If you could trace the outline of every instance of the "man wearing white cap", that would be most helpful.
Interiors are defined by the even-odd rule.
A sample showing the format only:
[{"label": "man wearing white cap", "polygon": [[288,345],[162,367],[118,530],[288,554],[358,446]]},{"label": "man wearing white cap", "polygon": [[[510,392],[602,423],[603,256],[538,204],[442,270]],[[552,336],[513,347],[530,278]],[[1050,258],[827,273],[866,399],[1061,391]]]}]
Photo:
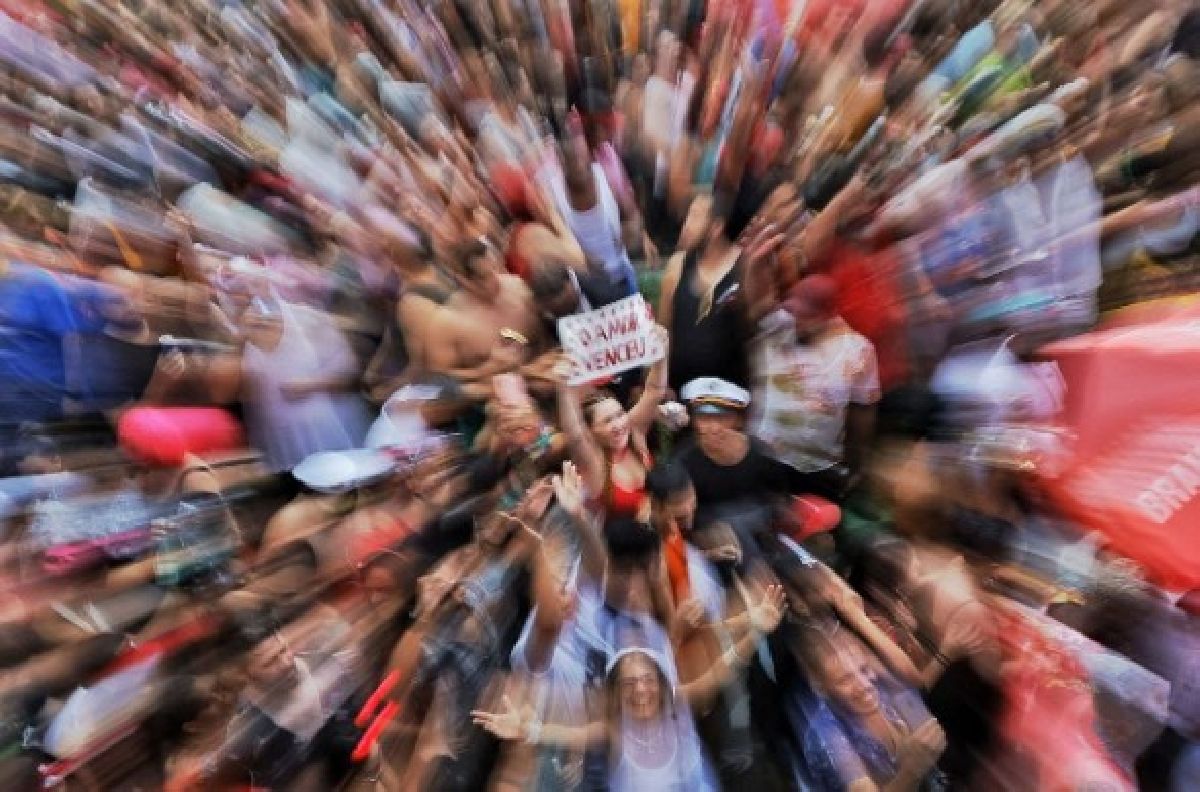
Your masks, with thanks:
[{"label": "man wearing white cap", "polygon": [[840,483],[835,476],[806,474],[772,458],[765,446],[747,435],[745,428],[745,414],[750,402],[750,392],[716,377],[704,377],[689,381],[681,391],[681,397],[689,404],[695,442],[680,452],[680,462],[688,471],[696,491],[698,511],[702,514],[724,504],[760,504],[774,495],[811,493],[834,497],[840,495]]}]

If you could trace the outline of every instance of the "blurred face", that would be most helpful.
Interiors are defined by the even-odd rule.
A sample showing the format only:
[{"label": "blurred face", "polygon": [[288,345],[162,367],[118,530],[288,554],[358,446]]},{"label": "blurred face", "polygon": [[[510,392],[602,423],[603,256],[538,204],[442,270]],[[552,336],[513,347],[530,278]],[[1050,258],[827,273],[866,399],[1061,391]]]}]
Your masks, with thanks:
[{"label": "blurred face", "polygon": [[798,194],[794,185],[788,183],[779,186],[772,191],[764,205],[760,211],[767,220],[781,226],[785,226],[792,221],[801,209]]},{"label": "blurred face", "polygon": [[632,71],[632,81],[638,85],[643,85],[648,78],[650,73],[650,63],[645,53],[639,53],[634,59]]},{"label": "blurred face", "polygon": [[374,606],[380,605],[397,591],[397,582],[391,571],[381,565],[376,565],[367,569],[362,580],[362,585],[369,603]]},{"label": "blurred face", "polygon": [[796,338],[799,343],[806,343],[814,338],[828,326],[830,319],[824,314],[814,310],[810,306],[789,302],[785,306],[792,319]]},{"label": "blurred face", "polygon": [[249,670],[251,678],[257,682],[270,683],[289,679],[295,674],[295,656],[283,637],[273,633],[253,649]]},{"label": "blurred face", "polygon": [[243,330],[250,343],[261,349],[273,349],[278,343],[281,337],[283,329],[282,320],[277,311],[277,307],[270,311],[263,310],[252,304],[243,315],[242,320]]},{"label": "blurred face", "polygon": [[878,695],[874,685],[874,674],[862,650],[850,643],[843,643],[833,655],[822,659],[823,686],[828,697],[845,710],[856,715],[864,716],[872,714],[879,708]]},{"label": "blurred face", "polygon": [[638,720],[653,720],[661,715],[663,691],[658,668],[648,656],[634,652],[621,660],[616,671],[620,700],[623,712]]},{"label": "blurred face", "polygon": [[499,265],[495,250],[489,245],[485,254],[471,257],[465,262],[458,276],[459,281],[463,288],[476,298],[487,303],[493,302],[500,292]]},{"label": "blurred face", "polygon": [[740,438],[740,417],[732,414],[720,414],[714,415],[697,413],[693,416],[692,423],[699,446],[704,453],[709,456],[718,456],[723,452],[728,451],[731,443]]},{"label": "blurred face", "polygon": [[538,439],[541,428],[541,422],[536,412],[530,406],[521,405],[501,409],[498,422],[502,440],[512,448],[524,448],[530,446]]},{"label": "blurred face", "polygon": [[673,78],[679,66],[680,44],[672,33],[665,31],[660,36],[657,43],[656,60],[656,68],[659,76],[668,79]]},{"label": "blurred face", "polygon": [[621,451],[629,445],[630,431],[627,414],[618,401],[611,398],[606,398],[595,405],[591,411],[590,426],[594,436],[599,444],[606,450],[610,452]]},{"label": "blurred face", "polygon": [[538,297],[538,307],[547,318],[553,320],[574,314],[579,309],[579,294],[574,285],[569,278],[564,281],[558,293],[548,296]]},{"label": "blurred face", "polygon": [[670,494],[665,500],[655,502],[655,519],[661,527],[674,527],[685,535],[690,532],[693,524],[697,503],[695,489],[690,483],[686,488],[679,492]]}]

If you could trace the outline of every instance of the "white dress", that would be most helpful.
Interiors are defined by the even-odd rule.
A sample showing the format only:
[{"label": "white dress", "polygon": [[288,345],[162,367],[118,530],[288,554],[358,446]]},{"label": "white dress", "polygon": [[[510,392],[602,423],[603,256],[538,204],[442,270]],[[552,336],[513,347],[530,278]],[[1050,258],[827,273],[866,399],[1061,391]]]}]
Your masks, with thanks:
[{"label": "white dress", "polygon": [[283,326],[281,338],[275,349],[268,351],[247,343],[243,355],[242,365],[246,425],[251,441],[264,455],[267,465],[275,472],[290,470],[309,455],[321,451],[343,450],[361,447],[370,419],[365,402],[355,393],[318,393],[294,399],[285,398],[282,388],[291,384],[357,373],[358,364],[353,350],[328,315],[305,307],[280,302]]}]

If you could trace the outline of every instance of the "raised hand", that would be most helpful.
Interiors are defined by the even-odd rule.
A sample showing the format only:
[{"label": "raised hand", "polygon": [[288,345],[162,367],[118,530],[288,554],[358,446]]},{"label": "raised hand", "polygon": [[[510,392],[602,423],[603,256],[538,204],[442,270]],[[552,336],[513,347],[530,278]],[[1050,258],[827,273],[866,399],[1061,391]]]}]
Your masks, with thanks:
[{"label": "raised hand", "polygon": [[656,341],[664,350],[669,348],[670,344],[670,333],[668,329],[659,324],[655,324],[653,331],[653,335]]},{"label": "raised hand", "polygon": [[532,722],[532,711],[522,712],[513,706],[509,697],[505,694],[502,698],[502,711],[494,713],[490,713],[480,710],[474,710],[471,714],[474,723],[500,739],[507,740],[524,739],[527,735],[526,728],[528,724]]},{"label": "raised hand", "polygon": [[540,520],[549,504],[551,496],[556,493],[557,489],[548,478],[542,478],[535,482],[525,494],[515,510],[515,518],[524,524],[536,523]]},{"label": "raised hand", "polygon": [[583,490],[583,481],[575,464],[569,460],[563,463],[562,473],[553,477],[552,484],[554,493],[560,507],[567,513],[577,519],[583,519],[584,515]]},{"label": "raised hand", "polygon": [[781,622],[786,606],[786,597],[783,587],[778,584],[769,584],[757,599],[748,596],[743,587],[743,595],[747,602],[747,608],[753,630],[761,634],[767,634],[773,631]]}]

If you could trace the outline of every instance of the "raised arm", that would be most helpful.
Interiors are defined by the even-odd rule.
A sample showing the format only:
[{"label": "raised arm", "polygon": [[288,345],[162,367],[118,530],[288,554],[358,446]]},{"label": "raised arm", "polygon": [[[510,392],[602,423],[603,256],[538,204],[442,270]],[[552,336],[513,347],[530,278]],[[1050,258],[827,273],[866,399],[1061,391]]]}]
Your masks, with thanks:
[{"label": "raised arm", "polygon": [[653,425],[659,404],[663,401],[667,390],[669,335],[665,327],[657,326],[654,331],[664,351],[664,356],[652,366],[639,399],[630,412],[629,417],[631,429],[644,435]]},{"label": "raised arm", "polygon": [[584,485],[589,493],[598,493],[603,489],[607,478],[604,455],[593,439],[587,425],[579,399],[578,388],[564,384],[559,385],[557,396],[560,425],[566,437],[571,457],[578,468]]},{"label": "raised arm", "polygon": [[855,173],[848,184],[822,209],[806,228],[801,239],[802,252],[806,261],[811,262],[819,261],[827,254],[835,239],[838,221],[845,216],[847,208],[860,198],[865,183],[860,171]]},{"label": "raised arm", "polygon": [[553,227],[540,223],[530,223],[521,228],[520,234],[517,244],[521,258],[531,262],[558,261],[579,273],[586,273],[588,269],[587,261],[582,249],[569,230],[561,224]]},{"label": "raised arm", "polygon": [[541,721],[528,705],[520,708],[514,707],[507,695],[502,698],[502,709],[492,714],[478,709],[471,712],[474,723],[502,740],[522,740],[530,744],[560,747],[577,750],[586,750],[604,745],[607,740],[607,727],[604,721],[595,720],[583,725],[571,725]]},{"label": "raised arm", "polygon": [[660,324],[665,327],[670,328],[673,321],[673,305],[675,294],[680,282],[685,253],[677,253],[671,257],[664,272],[661,283],[659,304],[657,317]]},{"label": "raised arm", "polygon": [[899,646],[867,616],[860,597],[844,580],[833,571],[821,564],[822,584],[822,597],[833,607],[840,617],[876,654],[897,678],[909,685],[919,686],[922,682],[921,672]]},{"label": "raised arm", "polygon": [[520,226],[520,235],[517,241],[518,249],[523,258],[530,262],[559,261],[577,271],[586,272],[588,264],[585,254],[565,220],[554,198],[544,186],[531,183],[527,190],[533,222]]},{"label": "raised arm", "polygon": [[786,600],[783,587],[774,583],[767,588],[756,603],[741,586],[749,614],[750,627],[710,668],[695,679],[680,686],[680,691],[694,710],[701,708],[727,684],[739,668],[749,662],[752,657],[760,637],[774,630],[782,618]]},{"label": "raised arm", "polygon": [[597,582],[602,580],[607,563],[607,548],[584,503],[582,479],[575,465],[568,461],[563,464],[562,474],[555,476],[552,480],[558,505],[562,511],[571,521],[580,539],[582,571],[589,580]]}]

